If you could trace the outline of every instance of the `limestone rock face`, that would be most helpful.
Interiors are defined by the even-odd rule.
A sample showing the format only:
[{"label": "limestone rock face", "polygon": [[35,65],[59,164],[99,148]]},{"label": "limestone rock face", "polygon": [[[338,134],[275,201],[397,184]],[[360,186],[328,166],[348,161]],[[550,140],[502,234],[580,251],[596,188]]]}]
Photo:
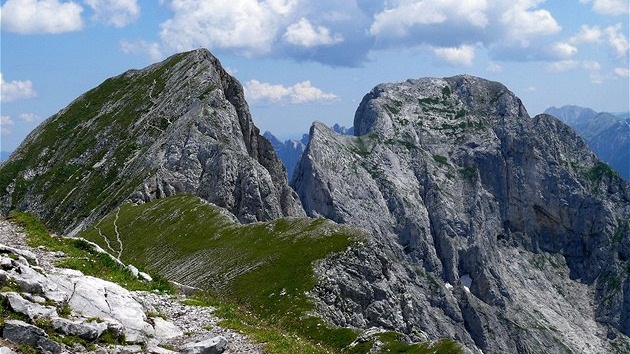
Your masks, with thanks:
[{"label": "limestone rock face", "polygon": [[140,70],[133,70],[109,79],[80,97],[39,126],[0,168],[0,212],[5,213],[15,208],[33,212],[55,230],[70,233],[83,229],[128,199],[139,203],[179,193],[194,194],[229,210],[242,222],[269,220],[283,216],[299,216],[304,214],[297,196],[288,185],[284,169],[270,144],[253,124],[240,83],[226,72],[216,58],[205,49],[175,55],[162,62]]},{"label": "limestone rock face", "polygon": [[310,141],[295,172],[293,184],[308,215],[320,216],[366,229],[374,238],[366,247],[326,261],[318,266],[320,278],[316,296],[319,310],[335,323],[366,328],[373,326],[399,330],[416,338],[454,337],[473,351],[512,353],[564,353],[568,349],[583,353],[624,352],[630,330],[630,279],[627,272],[630,241],[630,185],[599,160],[567,125],[548,115],[530,117],[519,99],[503,85],[470,76],[459,76],[442,79],[430,78],[376,86],[361,102],[354,119],[355,137],[338,135],[318,122],[310,130]]}]

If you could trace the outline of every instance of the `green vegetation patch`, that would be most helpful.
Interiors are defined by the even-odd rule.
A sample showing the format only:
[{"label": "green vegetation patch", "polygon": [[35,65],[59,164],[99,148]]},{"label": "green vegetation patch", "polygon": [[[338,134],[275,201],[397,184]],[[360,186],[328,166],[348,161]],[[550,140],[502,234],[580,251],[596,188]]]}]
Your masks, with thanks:
[{"label": "green vegetation patch", "polygon": [[[355,139],[355,143],[350,149],[352,152],[362,157],[366,157],[370,155],[371,151],[371,149],[369,148],[361,137],[357,137],[359,138]],[[372,137],[368,136],[368,138],[372,139]]]},{"label": "green vegetation patch", "polygon": [[613,238],[614,242],[619,243],[623,240],[623,238],[630,234],[630,219],[617,219],[617,226],[614,231],[614,235]]},{"label": "green vegetation patch", "polygon": [[468,166],[459,170],[460,174],[467,180],[472,182],[476,180],[477,176],[477,168],[472,166]]},{"label": "green vegetation patch", "polygon": [[442,89],[442,95],[444,99],[448,98],[451,94],[451,90],[449,86],[444,86]]},{"label": "green vegetation patch", "polygon": [[436,155],[433,155],[433,159],[438,163],[442,165],[447,165],[448,163],[448,158],[444,156],[438,154],[434,154]]},{"label": "green vegetation patch", "polygon": [[418,99],[418,103],[421,105],[434,105],[439,103],[441,99],[437,98],[428,97],[426,98]]},{"label": "green vegetation patch", "polygon": [[463,351],[460,345],[452,339],[441,339],[435,342],[417,343],[405,343],[404,336],[396,332],[387,331],[389,332],[378,333],[366,341],[356,343],[342,353],[355,354],[370,352],[387,353],[429,354],[451,354],[462,353]]},{"label": "green vegetation patch", "polygon": [[409,141],[400,139],[388,139],[384,141],[384,144],[391,146],[399,145],[405,147],[406,149],[411,150],[417,149],[417,146],[413,143]]},{"label": "green vegetation patch", "polygon": [[116,251],[120,240],[123,245],[121,258],[162,272],[174,280],[190,285],[212,290],[217,294],[249,304],[253,309],[270,315],[300,312],[311,309],[304,293],[315,285],[311,263],[334,252],[342,251],[359,239],[361,234],[353,229],[335,224],[322,219],[284,218],[269,222],[244,225],[237,224],[222,213],[220,208],[206,203],[197,197],[188,195],[178,195],[137,206],[128,204],[113,212],[98,224],[79,235],[108,248],[105,238]]},{"label": "green vegetation patch", "polygon": [[396,115],[400,113],[402,109],[403,105],[403,103],[401,101],[393,100],[386,104],[385,103],[385,107],[392,115]]},{"label": "green vegetation patch", "polygon": [[598,181],[605,177],[608,178],[619,177],[619,174],[615,171],[606,163],[600,161],[594,166],[586,172],[586,178],[593,182]]}]

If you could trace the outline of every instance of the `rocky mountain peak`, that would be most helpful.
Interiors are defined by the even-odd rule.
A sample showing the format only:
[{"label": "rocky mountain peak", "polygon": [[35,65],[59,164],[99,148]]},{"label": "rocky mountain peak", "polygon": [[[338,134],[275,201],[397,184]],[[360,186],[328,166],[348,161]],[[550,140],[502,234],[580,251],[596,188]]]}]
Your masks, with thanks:
[{"label": "rocky mountain peak", "polygon": [[0,212],[16,209],[32,211],[56,230],[74,233],[99,219],[126,200],[141,203],[171,195],[184,193],[193,194],[227,209],[243,222],[273,219],[279,217],[304,215],[299,200],[288,185],[283,166],[278,160],[270,143],[260,135],[252,121],[241,84],[225,71],[218,60],[207,50],[202,49],[175,55],[161,62],[139,70],[131,70],[107,80],[78,98],[67,107],[51,117],[33,132],[2,167],[0,183]]},{"label": "rocky mountain peak", "polygon": [[[319,290],[321,311],[336,323],[361,327],[380,326],[408,333],[417,331],[430,338],[446,333],[476,350],[512,353],[577,351],[594,353],[610,352],[616,343],[597,333],[605,333],[626,343],[629,325],[624,304],[629,303],[630,283],[626,270],[630,221],[630,186],[595,156],[569,126],[546,114],[530,117],[519,99],[502,84],[466,75],[442,79],[427,78],[377,86],[364,97],[354,117],[355,137],[338,135],[319,123],[312,126],[310,141],[295,172],[293,183],[307,213],[363,228],[373,236],[374,248],[366,253],[349,253],[321,267],[325,279]],[[354,309],[349,314],[338,308]],[[539,331],[536,324],[546,323]]]},{"label": "rocky mountain peak", "polygon": [[526,110],[519,99],[502,84],[467,75],[462,75],[443,79],[435,78],[412,79],[399,83],[377,85],[371,92],[365,96],[355,114],[355,135],[360,136],[374,132],[386,135],[395,135],[400,129],[413,128],[414,124],[428,123],[426,124],[443,123],[443,118],[463,118],[468,113],[484,112],[483,119],[498,119],[508,117],[513,117],[518,119],[529,118]]}]

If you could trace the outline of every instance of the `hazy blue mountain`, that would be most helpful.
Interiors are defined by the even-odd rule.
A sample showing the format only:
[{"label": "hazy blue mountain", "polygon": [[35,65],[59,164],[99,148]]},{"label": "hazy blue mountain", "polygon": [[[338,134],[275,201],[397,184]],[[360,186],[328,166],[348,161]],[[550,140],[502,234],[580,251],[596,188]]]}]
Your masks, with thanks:
[{"label": "hazy blue mountain", "polygon": [[556,117],[572,127],[587,143],[592,150],[603,160],[623,176],[626,180],[630,180],[630,122],[628,119],[628,113],[618,113],[614,114],[605,112],[596,112],[589,108],[585,108],[577,106],[565,106],[560,108],[552,107],[547,109],[545,112]]},{"label": "hazy blue mountain", "polygon": [[617,116],[623,119],[630,120],[630,112],[616,112],[618,113],[613,113]]},{"label": "hazy blue mountain", "polygon": [[354,127],[352,126],[348,128],[344,126],[340,126],[339,124],[334,124],[331,128],[333,129],[332,130],[338,134],[345,135],[354,135]]},{"label": "hazy blue mountain", "polygon": [[267,131],[262,135],[269,140],[274,148],[279,159],[282,161],[286,168],[287,175],[290,180],[297,162],[308,143],[308,134],[304,134],[300,140],[293,139],[289,139],[282,142],[270,132]]},{"label": "hazy blue mountain", "polygon": [[[274,148],[279,158],[284,164],[286,168],[288,179],[291,180],[293,172],[302,153],[306,148],[309,141],[309,134],[303,134],[300,140],[294,139],[288,139],[283,142],[278,139],[273,133],[267,131],[262,135],[269,140]],[[354,127],[347,128],[338,124],[334,124],[331,129],[338,134],[343,135],[353,135],[354,131]]]}]

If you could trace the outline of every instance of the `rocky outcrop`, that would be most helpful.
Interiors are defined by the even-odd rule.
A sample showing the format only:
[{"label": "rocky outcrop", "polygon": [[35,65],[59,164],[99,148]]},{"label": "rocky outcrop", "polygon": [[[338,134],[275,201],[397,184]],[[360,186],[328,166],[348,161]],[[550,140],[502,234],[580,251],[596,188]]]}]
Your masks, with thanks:
[{"label": "rocky outcrop", "polygon": [[617,171],[621,176],[630,182],[630,119],[605,112],[598,113],[590,109],[576,106],[564,106],[560,108],[553,107],[549,108],[545,112],[558,118],[573,128],[587,143],[592,150],[604,161]]},{"label": "rocky outcrop", "polygon": [[[73,352],[94,352],[97,348],[99,352],[114,353],[174,353],[169,348],[176,348],[184,352],[192,348],[204,353],[260,353],[261,349],[239,334],[217,326],[219,319],[212,314],[213,308],[189,306],[181,303],[186,297],[140,291],[130,291],[117,284],[83,274],[76,270],[57,267],[48,260],[60,260],[58,256],[49,257],[49,252],[38,248],[31,250],[20,242],[23,237],[8,221],[0,221],[0,242],[15,241],[12,246],[0,246],[0,287],[4,288],[0,295],[0,312],[7,317],[0,329],[1,338],[15,345],[27,345],[46,353]],[[23,257],[24,253],[34,255],[30,261]],[[43,264],[37,267],[38,260]],[[33,250],[40,255],[35,256]]]},{"label": "rocky outcrop", "polygon": [[206,339],[199,342],[187,344],[180,353],[187,354],[219,354],[225,351],[227,344],[226,340],[223,337],[219,336]]},{"label": "rocky outcrop", "polygon": [[320,281],[316,295],[319,311],[338,324],[368,328],[372,326],[398,330],[415,337],[432,339],[447,336],[457,339],[473,351],[512,353],[624,352],[630,335],[630,280],[626,271],[630,241],[630,186],[600,161],[568,126],[548,115],[530,117],[519,99],[503,85],[467,75],[443,79],[423,79],[376,86],[362,101],[354,118],[355,137],[337,135],[320,123],[312,125],[309,142],[292,181],[307,213],[364,228],[374,239],[365,249],[352,251],[319,264]]},{"label": "rocky outcrop", "polygon": [[5,213],[13,209],[26,210],[34,213],[55,230],[72,234],[90,225],[127,200],[139,203],[180,193],[193,194],[229,210],[242,222],[270,220],[283,216],[299,216],[304,214],[297,196],[288,185],[284,169],[270,144],[253,124],[241,85],[223,69],[218,60],[205,49],[175,55],[162,62],[140,70],[133,70],[109,79],[83,95],[39,126],[0,168],[0,212]]},{"label": "rocky outcrop", "polygon": [[2,333],[2,337],[14,343],[21,345],[29,345],[44,353],[52,353],[56,354],[61,352],[61,346],[57,343],[49,339],[44,330],[19,320],[9,320],[5,322]]}]

